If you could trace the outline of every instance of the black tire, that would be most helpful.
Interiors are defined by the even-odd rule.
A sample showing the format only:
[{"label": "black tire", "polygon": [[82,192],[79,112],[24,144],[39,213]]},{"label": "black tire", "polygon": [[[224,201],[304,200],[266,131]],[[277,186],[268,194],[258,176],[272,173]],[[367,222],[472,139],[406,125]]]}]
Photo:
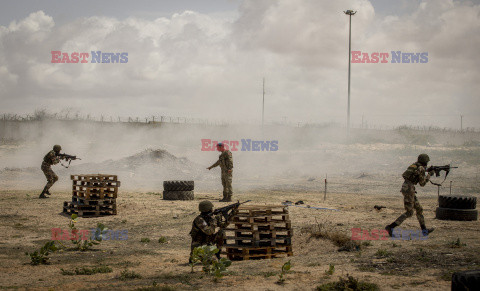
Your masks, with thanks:
[{"label": "black tire", "polygon": [[194,191],[164,191],[163,194],[163,199],[166,200],[194,200]]},{"label": "black tire", "polygon": [[194,181],[163,181],[164,191],[193,191],[194,189]]},{"label": "black tire", "polygon": [[467,270],[469,271],[465,271],[454,273],[452,276],[452,281],[451,290],[453,291],[474,290],[478,290],[478,289],[480,285],[480,270]]},{"label": "black tire", "polygon": [[478,218],[478,211],[474,209],[454,209],[437,207],[436,212],[436,218],[440,220],[447,220],[468,221],[476,221]]},{"label": "black tire", "polygon": [[443,208],[460,209],[475,209],[476,207],[476,201],[477,203],[476,197],[466,196],[459,196],[448,195],[444,196],[439,196],[439,207]]}]

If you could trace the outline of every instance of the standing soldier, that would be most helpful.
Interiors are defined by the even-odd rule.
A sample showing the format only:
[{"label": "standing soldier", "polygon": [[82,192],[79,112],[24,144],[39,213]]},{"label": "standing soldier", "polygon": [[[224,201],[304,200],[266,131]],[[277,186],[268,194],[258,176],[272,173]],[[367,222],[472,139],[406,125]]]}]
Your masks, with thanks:
[{"label": "standing soldier", "polygon": [[406,211],[391,224],[385,227],[390,236],[392,236],[392,231],[395,227],[400,225],[407,218],[412,216],[415,208],[417,218],[420,224],[422,230],[422,234],[426,236],[435,230],[432,228],[426,229],[423,213],[423,210],[416,196],[415,185],[418,183],[422,188],[428,182],[432,173],[426,173],[426,169],[427,165],[430,160],[429,156],[426,154],[420,154],[418,157],[417,162],[409,166],[405,172],[402,175],[405,180],[402,186],[401,191],[404,197],[404,206]]},{"label": "standing soldier", "polygon": [[49,198],[44,194],[50,195],[49,189],[50,189],[57,180],[58,182],[58,177],[53,171],[51,167],[51,166],[59,163],[61,158],[57,157],[61,150],[61,146],[59,145],[54,145],[53,150],[47,153],[44,158],[42,163],[41,168],[47,180],[47,183],[39,197],[40,198]]},{"label": "standing soldier", "polygon": [[231,202],[232,196],[232,179],[233,161],[232,154],[229,150],[225,150],[223,143],[217,143],[217,151],[221,152],[218,161],[211,166],[207,168],[209,170],[219,165],[221,169],[221,177],[223,188],[223,199],[220,200],[220,202]]},{"label": "standing soldier", "polygon": [[220,256],[220,252],[224,241],[225,235],[222,229],[216,232],[216,226],[222,227],[226,226],[221,222],[221,216],[213,216],[213,204],[209,201],[203,201],[199,203],[199,210],[201,214],[197,216],[194,220],[192,224],[192,228],[190,232],[192,239],[191,246],[190,261],[191,263],[191,257],[193,253],[194,248],[204,245],[215,245],[220,250],[216,255],[219,260]]}]

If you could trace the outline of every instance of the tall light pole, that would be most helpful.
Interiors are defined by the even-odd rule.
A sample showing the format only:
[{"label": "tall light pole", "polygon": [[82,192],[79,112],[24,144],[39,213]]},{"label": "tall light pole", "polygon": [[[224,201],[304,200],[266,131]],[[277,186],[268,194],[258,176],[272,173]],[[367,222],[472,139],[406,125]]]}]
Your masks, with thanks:
[{"label": "tall light pole", "polygon": [[343,12],[349,16],[349,45],[348,64],[348,99],[347,118],[347,133],[349,133],[350,129],[350,80],[351,60],[351,16],[356,14],[357,11],[349,10],[347,10]]},{"label": "tall light pole", "polygon": [[265,78],[263,78],[263,92],[262,107],[262,128],[263,130],[264,122],[264,108],[265,92]]}]

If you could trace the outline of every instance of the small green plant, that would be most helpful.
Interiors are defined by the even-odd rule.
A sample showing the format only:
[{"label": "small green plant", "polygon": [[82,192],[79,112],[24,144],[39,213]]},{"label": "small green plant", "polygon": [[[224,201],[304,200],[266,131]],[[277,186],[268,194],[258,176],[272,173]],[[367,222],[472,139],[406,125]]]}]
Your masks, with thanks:
[{"label": "small green plant", "polygon": [[279,284],[284,284],[285,280],[284,275],[291,269],[292,265],[290,260],[283,264],[281,271],[279,275],[279,280],[276,282]]},{"label": "small green plant", "polygon": [[448,243],[448,246],[452,248],[460,248],[467,245],[465,244],[467,243],[462,243],[460,239],[461,238],[457,238],[457,240],[456,241],[452,241]]},{"label": "small green plant", "polygon": [[55,245],[55,241],[49,241],[39,250],[32,253],[25,252],[25,255],[30,256],[31,261],[31,265],[48,264],[49,257],[47,256],[52,252],[58,251],[58,247]]},{"label": "small green plant", "polygon": [[[92,247],[92,246],[97,245],[103,240],[103,236],[107,229],[102,223],[98,223],[94,234],[86,239],[82,239],[79,234],[79,230],[75,227],[75,223],[77,223],[77,218],[78,218],[77,214],[72,214],[71,219],[69,223],[69,227],[73,235],[78,237],[77,239],[71,240],[77,250],[82,251],[86,251]],[[94,239],[91,239],[93,235]]]},{"label": "small green plant", "polygon": [[199,247],[194,248],[190,262],[191,270],[192,274],[196,264],[201,263],[203,272],[214,276],[216,280],[223,277],[228,270],[227,269],[231,264],[232,262],[226,258],[217,259],[216,255],[220,250],[215,246],[208,245],[204,245]]},{"label": "small green plant", "polygon": [[63,276],[64,275],[91,275],[99,273],[111,273],[112,269],[110,267],[106,266],[95,266],[93,267],[84,267],[76,268],[73,270],[65,270],[62,268],[60,269]]},{"label": "small green plant", "polygon": [[392,243],[392,247],[399,247],[399,245],[394,242]]},{"label": "small green plant", "polygon": [[148,238],[141,238],[140,242],[141,241],[143,243],[149,243],[150,241],[150,239]]},{"label": "small green plant", "polygon": [[387,257],[391,255],[389,251],[383,249],[379,249],[375,254],[376,257],[383,258]]},{"label": "small green plant", "polygon": [[128,221],[125,219],[124,219],[120,222],[124,224]]},{"label": "small green plant", "polygon": [[332,264],[330,264],[329,267],[329,269],[325,271],[325,274],[328,275],[333,275],[335,271],[335,266]]},{"label": "small green plant", "polygon": [[121,272],[119,279],[123,281],[129,280],[132,279],[141,278],[143,277],[139,274],[132,271],[125,270]]},{"label": "small green plant", "polygon": [[364,243],[363,241],[361,245],[364,246],[372,246],[372,243],[369,241],[364,241]]},{"label": "small green plant", "polygon": [[167,239],[166,238],[162,236],[162,237],[159,238],[158,241],[160,244],[164,244],[167,243]]}]

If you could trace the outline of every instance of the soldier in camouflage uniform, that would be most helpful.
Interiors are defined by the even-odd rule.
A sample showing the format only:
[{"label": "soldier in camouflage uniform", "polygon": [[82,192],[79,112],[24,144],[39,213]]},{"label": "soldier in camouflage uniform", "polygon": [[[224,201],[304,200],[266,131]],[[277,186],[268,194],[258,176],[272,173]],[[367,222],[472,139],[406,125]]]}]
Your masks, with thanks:
[{"label": "soldier in camouflage uniform", "polygon": [[215,216],[212,214],[213,208],[213,204],[209,201],[203,201],[199,203],[199,211],[202,213],[193,220],[192,227],[190,234],[192,238],[190,258],[191,263],[191,258],[194,248],[204,245],[215,245],[220,251],[216,254],[217,258],[220,258],[220,252],[224,242],[225,234],[221,228],[218,232],[215,231],[217,226],[222,228],[226,226],[225,224],[221,222],[221,216]]},{"label": "soldier in camouflage uniform", "polygon": [[225,150],[223,143],[217,143],[217,150],[221,152],[218,161],[211,166],[207,168],[209,170],[219,165],[221,169],[221,179],[223,187],[223,199],[219,200],[222,202],[232,202],[232,179],[233,161],[232,154],[229,150]]},{"label": "soldier in camouflage uniform", "polygon": [[402,186],[401,191],[404,197],[404,206],[406,211],[391,224],[386,226],[385,228],[388,232],[390,236],[392,236],[392,232],[395,227],[400,225],[404,220],[412,216],[415,209],[416,215],[421,227],[423,235],[425,236],[434,231],[434,228],[426,229],[423,213],[423,209],[416,196],[415,185],[418,183],[422,188],[428,181],[433,173],[426,173],[426,169],[427,165],[430,160],[428,154],[420,154],[418,157],[417,162],[409,166],[405,172],[402,175],[405,180]]},{"label": "soldier in camouflage uniform", "polygon": [[49,189],[50,189],[57,180],[58,182],[58,177],[53,171],[51,167],[51,166],[59,163],[60,159],[57,155],[59,154],[61,150],[61,146],[59,145],[55,145],[51,151],[46,154],[44,158],[42,163],[41,168],[47,180],[47,183],[39,197],[40,198],[49,198],[44,194],[50,195]]}]

